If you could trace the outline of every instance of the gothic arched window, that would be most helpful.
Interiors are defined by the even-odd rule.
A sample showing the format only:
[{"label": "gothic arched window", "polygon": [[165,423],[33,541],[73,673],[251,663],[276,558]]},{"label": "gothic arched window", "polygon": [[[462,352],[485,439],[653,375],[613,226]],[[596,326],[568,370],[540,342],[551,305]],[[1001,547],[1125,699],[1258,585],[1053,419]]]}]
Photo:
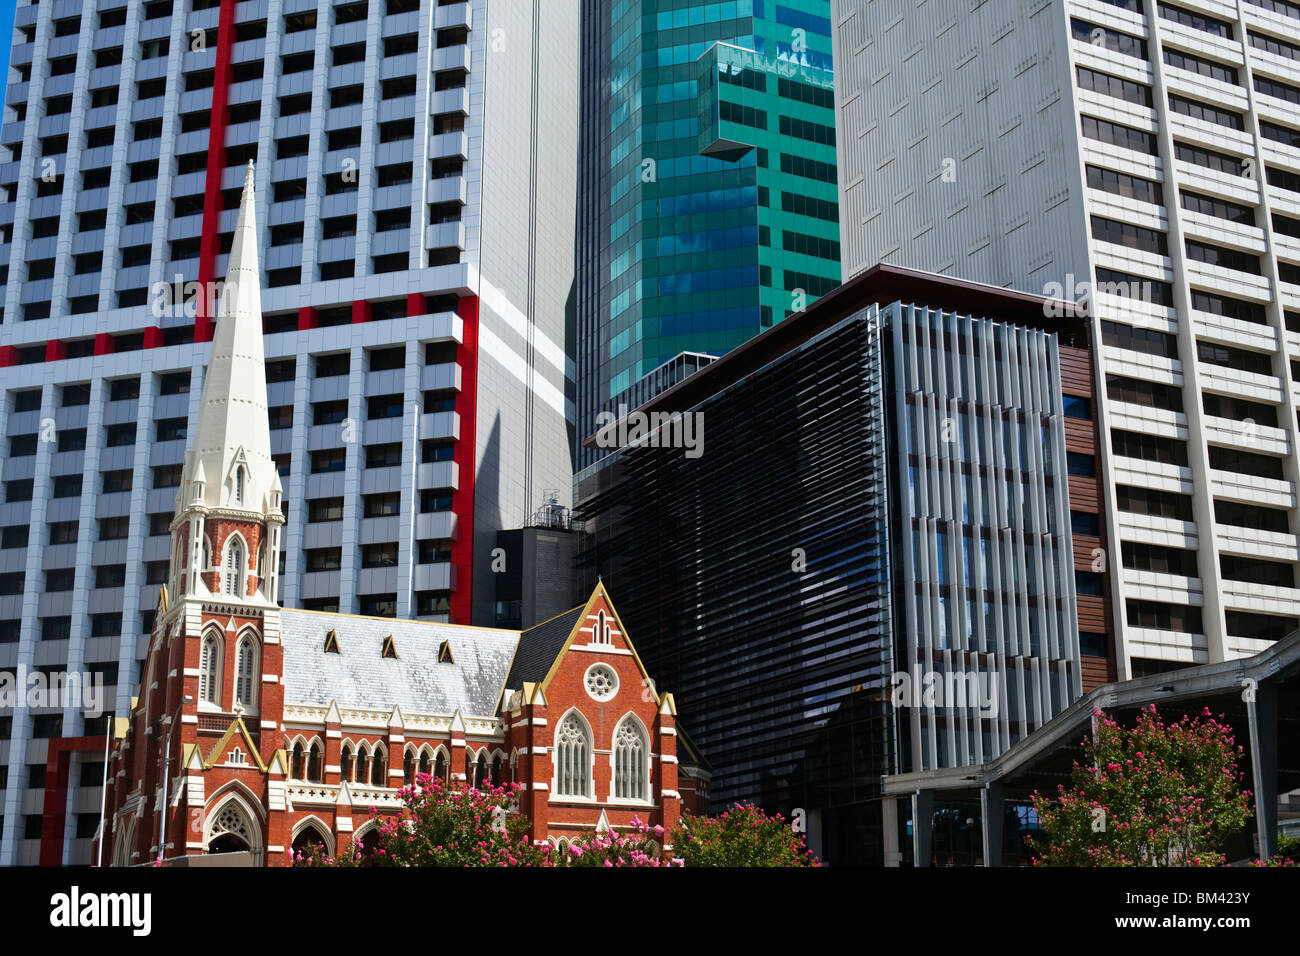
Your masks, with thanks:
[{"label": "gothic arched window", "polygon": [[244,493],[244,467],[236,467],[235,476],[235,501],[238,503],[243,503]]},{"label": "gothic arched window", "polygon": [[291,758],[290,778],[300,780],[304,779],[303,773],[304,767],[304,748],[302,742],[300,741],[294,745]]},{"label": "gothic arched window", "polygon": [[350,744],[345,744],[341,752],[340,767],[340,772],[341,780],[349,782],[353,780],[352,774],[353,752]]},{"label": "gothic arched window", "polygon": [[444,786],[447,782],[447,762],[445,754],[441,749],[436,754],[434,765],[434,775]]},{"label": "gothic arched window", "polygon": [[258,653],[256,643],[251,635],[245,635],[240,641],[237,648],[236,669],[235,703],[243,706],[245,710],[255,709],[257,705],[257,680],[256,676]]},{"label": "gothic arched window", "polygon": [[374,786],[387,786],[387,770],[386,755],[382,747],[375,747],[371,763],[371,784]]},{"label": "gothic arched window", "polygon": [[590,756],[592,749],[589,729],[585,720],[576,712],[570,712],[561,722],[556,731],[555,744],[555,791],[558,795],[585,797],[590,797]]},{"label": "gothic arched window", "polygon": [[647,783],[647,756],[649,748],[644,730],[636,719],[629,715],[623,719],[615,731],[612,751],[613,769],[613,795],[614,799],[639,800],[648,800]]},{"label": "gothic arched window", "polygon": [[244,589],[243,585],[245,562],[245,557],[242,542],[237,538],[233,538],[227,546],[225,568],[226,580],[224,590],[227,595],[243,596]]},{"label": "gothic arched window", "polygon": [[313,741],[308,755],[307,766],[307,775],[305,779],[314,782],[322,782],[322,750],[319,742]]},{"label": "gothic arched window", "polygon": [[221,641],[214,633],[208,633],[203,640],[201,650],[199,685],[199,699],[201,703],[220,706]]}]

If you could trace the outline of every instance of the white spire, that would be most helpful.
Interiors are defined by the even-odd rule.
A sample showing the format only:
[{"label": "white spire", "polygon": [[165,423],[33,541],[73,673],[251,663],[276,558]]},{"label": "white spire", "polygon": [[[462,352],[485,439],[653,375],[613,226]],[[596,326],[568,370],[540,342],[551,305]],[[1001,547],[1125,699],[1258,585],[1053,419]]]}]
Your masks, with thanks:
[{"label": "white spire", "polygon": [[270,450],[262,324],[253,163],[249,162],[211,349],[208,370],[202,393],[197,427],[192,444],[196,466],[190,479],[201,473],[206,479],[204,502],[209,508],[232,508],[261,514],[268,492],[276,481],[276,469]]}]

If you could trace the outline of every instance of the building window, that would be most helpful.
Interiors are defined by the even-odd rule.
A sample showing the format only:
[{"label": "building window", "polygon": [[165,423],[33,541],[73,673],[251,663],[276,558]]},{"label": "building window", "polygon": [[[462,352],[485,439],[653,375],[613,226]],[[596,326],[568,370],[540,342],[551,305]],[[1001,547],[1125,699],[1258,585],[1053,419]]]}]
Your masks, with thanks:
[{"label": "building window", "polygon": [[340,521],[343,517],[343,498],[318,499],[310,501],[308,507],[308,523]]},{"label": "building window", "polygon": [[561,722],[556,732],[555,745],[555,791],[558,795],[586,798],[590,796],[590,755],[592,751],[589,728],[585,720],[576,712],[570,712]]},{"label": "building window", "polygon": [[204,639],[201,652],[199,684],[199,702],[219,707],[219,681],[221,662],[220,640],[216,635],[210,633]]},{"label": "building window", "polygon": [[237,649],[236,670],[235,704],[242,705],[245,710],[255,710],[257,705],[256,691],[257,687],[257,665],[258,653],[255,640],[247,635],[241,639]]},{"label": "building window", "polygon": [[586,673],[585,680],[586,691],[594,700],[603,701],[611,699],[617,692],[619,682],[616,673],[607,665],[599,663],[590,667]]},{"label": "building window", "polygon": [[244,575],[245,559],[242,543],[238,539],[234,539],[228,544],[225,566],[226,570],[225,593],[229,595],[243,596],[242,580]]},{"label": "building window", "polygon": [[649,745],[645,731],[634,717],[628,715],[619,725],[615,732],[612,757],[613,763],[614,799],[645,801],[649,800],[647,764]]},{"label": "building window", "polygon": [[312,452],[311,473],[343,472],[346,467],[346,449],[323,449]]},{"label": "building window", "polygon": [[187,420],[183,418],[173,418],[156,421],[156,441],[163,442],[177,440],[184,440],[187,436]]},{"label": "building window", "polygon": [[341,566],[341,548],[323,548],[319,549],[309,549],[304,552],[306,570],[310,572],[339,570]]},{"label": "building window", "polygon": [[1080,655],[1086,657],[1104,658],[1108,656],[1108,636],[1104,633],[1087,632],[1079,631]]},{"label": "building window", "polygon": [[341,752],[340,765],[340,780],[348,782],[352,782],[353,751],[350,744],[345,744]]},{"label": "building window", "polygon": [[1067,452],[1067,468],[1070,475],[1086,477],[1095,477],[1095,456],[1073,452]]},{"label": "building window", "polygon": [[363,495],[363,515],[368,518],[377,517],[394,516],[400,514],[401,496],[399,491],[380,494]]}]

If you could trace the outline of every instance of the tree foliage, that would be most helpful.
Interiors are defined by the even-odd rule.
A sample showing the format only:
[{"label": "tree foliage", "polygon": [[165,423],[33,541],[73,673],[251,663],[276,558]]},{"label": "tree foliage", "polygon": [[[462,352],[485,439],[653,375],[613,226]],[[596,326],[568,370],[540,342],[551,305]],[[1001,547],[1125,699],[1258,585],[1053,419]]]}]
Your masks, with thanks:
[{"label": "tree foliage", "polygon": [[1241,789],[1243,776],[1236,763],[1244,748],[1236,744],[1231,728],[1205,710],[1198,716],[1166,724],[1152,704],[1138,715],[1135,727],[1121,727],[1099,710],[1094,712],[1095,738],[1083,740],[1085,763],[1074,762],[1071,787],[1059,786],[1055,798],[1035,792],[1032,799],[1044,833],[1041,838],[1029,840],[1039,866],[1219,866],[1226,862],[1222,850],[1225,840],[1242,829],[1251,810],[1250,792]]},{"label": "tree foliage", "polygon": [[819,862],[806,845],[802,837],[782,815],[769,816],[752,803],[736,803],[718,816],[700,817],[685,813],[672,835],[673,851],[682,858],[685,866],[734,867],[750,867],[819,866]]}]

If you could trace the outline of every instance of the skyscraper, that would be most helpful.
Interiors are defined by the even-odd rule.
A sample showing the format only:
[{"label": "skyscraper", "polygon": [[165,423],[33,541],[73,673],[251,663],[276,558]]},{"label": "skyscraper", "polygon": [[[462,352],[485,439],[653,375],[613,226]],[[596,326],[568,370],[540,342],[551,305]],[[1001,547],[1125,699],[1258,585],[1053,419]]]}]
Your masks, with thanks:
[{"label": "skyscraper", "polygon": [[[578,426],[583,438],[592,433],[597,413],[671,384],[703,364],[689,353],[722,354],[815,299],[839,281],[829,0],[667,0],[656,4],[584,2],[580,198],[578,233]],[[596,456],[589,449],[579,459],[588,463]]]},{"label": "skyscraper", "polygon": [[[565,318],[572,292],[578,38],[577,2],[380,0],[334,3],[312,0],[162,0],[19,7],[0,145],[0,296],[0,435],[5,443],[0,537],[0,667],[99,672],[110,686],[108,710],[122,715],[147,645],[158,586],[168,579],[168,534],[187,436],[203,415],[199,397],[247,163],[257,159],[258,237],[271,447],[285,497],[278,598],[288,607],[492,624],[490,557],[499,528],[520,526],[550,489],[570,486],[573,371],[565,352]],[[1,863],[35,862],[40,822],[39,766],[50,736],[100,732],[105,725],[68,706],[37,715],[22,708],[0,719]],[[71,799],[67,859],[83,857],[98,806],[98,777],[83,768]]]},{"label": "skyscraper", "polygon": [[[941,3],[920,7],[899,1],[866,5],[836,2],[835,62],[845,276],[884,261],[1088,302],[1100,348],[1097,366],[1102,484],[1109,499],[1109,552],[1120,678],[1250,655],[1300,626],[1296,493],[1300,475],[1295,383],[1300,380],[1300,4],[1294,0],[1043,2],[1014,5]],[[883,48],[900,54],[882,63]]]},{"label": "skyscraper", "polygon": [[615,589],[648,668],[676,690],[682,718],[709,755],[715,804],[749,799],[786,814],[804,813],[815,852],[834,863],[882,863],[894,804],[880,801],[883,776],[981,763],[1003,753],[1073,702],[1098,668],[1082,661],[1069,493],[1087,487],[1069,475],[1067,462],[1086,431],[1064,413],[1061,392],[1065,363],[1087,360],[1087,329],[1072,315],[1045,316],[1042,298],[882,265],[861,275],[647,403],[636,414],[679,414],[708,423],[701,455],[647,442],[627,442],[582,474],[575,513],[588,530],[578,559],[583,573]]}]

